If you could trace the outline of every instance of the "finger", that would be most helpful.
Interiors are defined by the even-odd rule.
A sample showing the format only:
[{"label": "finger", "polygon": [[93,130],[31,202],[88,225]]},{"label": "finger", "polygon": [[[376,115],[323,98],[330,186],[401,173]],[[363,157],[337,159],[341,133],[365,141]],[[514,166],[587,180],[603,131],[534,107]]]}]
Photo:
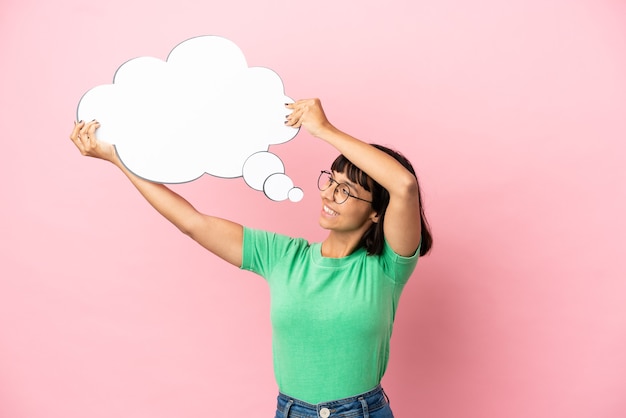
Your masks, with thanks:
[{"label": "finger", "polygon": [[95,132],[97,128],[101,127],[100,126],[99,122],[98,122],[94,120],[89,126],[87,132],[87,142],[90,147],[95,147],[97,143],[97,140]]},{"label": "finger", "polygon": [[286,126],[292,127],[294,128],[298,128],[302,125],[302,121],[300,120],[294,120],[292,121],[286,121]]},{"label": "finger", "polygon": [[87,131],[88,127],[88,123],[83,123],[79,131],[79,137],[86,136]]},{"label": "finger", "polygon": [[95,120],[93,120],[83,125],[81,129],[80,128],[79,137],[83,140],[88,138],[92,129],[93,125],[96,123]]},{"label": "finger", "polygon": [[302,116],[303,112],[301,108],[294,108],[294,109],[288,116],[290,119],[299,118]]},{"label": "finger", "polygon": [[299,100],[298,100],[293,103],[287,103],[286,106],[287,108],[292,109],[295,111],[304,107],[302,106],[306,106],[309,101],[308,99],[301,99]]},{"label": "finger", "polygon": [[80,131],[84,125],[84,122],[81,121],[77,123],[75,121],[75,126],[70,137],[70,138],[82,155],[86,155],[85,146],[83,140],[83,139],[80,134]]},{"label": "finger", "polygon": [[296,123],[301,120],[303,115],[303,111],[299,109],[297,109],[292,112],[287,118],[289,122],[290,126],[292,126]]},{"label": "finger", "polygon": [[290,115],[289,114],[287,118],[285,121],[285,125],[290,126],[294,126],[295,123],[297,123],[298,119]]},{"label": "finger", "polygon": [[75,141],[78,137],[80,130],[84,125],[84,122],[82,121],[78,121],[80,122],[74,122],[74,127],[70,135],[70,139],[73,141]]},{"label": "finger", "polygon": [[100,125],[96,120],[92,120],[87,126],[87,134],[91,136],[94,135],[96,130]]}]

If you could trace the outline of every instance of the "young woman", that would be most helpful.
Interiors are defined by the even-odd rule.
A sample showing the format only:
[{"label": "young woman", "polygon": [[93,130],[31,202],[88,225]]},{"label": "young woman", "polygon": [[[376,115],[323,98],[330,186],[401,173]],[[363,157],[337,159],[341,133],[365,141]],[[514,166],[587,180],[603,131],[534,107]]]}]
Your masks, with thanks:
[{"label": "young woman", "polygon": [[146,181],[129,172],[121,162],[113,146],[96,139],[97,121],[76,123],[70,137],[82,154],[109,161],[119,168],[153,207],[182,231],[208,250],[237,267],[252,271],[264,277],[270,285],[274,367],[279,390],[276,418],[291,417],[359,417],[382,418],[393,417],[387,398],[380,385],[388,361],[390,340],[394,317],[401,292],[413,271],[419,257],[430,250],[432,239],[423,211],[417,179],[411,164],[403,156],[385,147],[365,143],[337,129],[327,120],[319,99],[306,99],[285,106],[292,111],[285,122],[288,126],[305,128],[310,134],[332,145],[340,154],[329,169],[321,172],[318,182],[321,200],[319,223],[329,234],[323,242],[310,244],[306,241],[245,227],[234,222],[200,213],[187,201],[163,185]]}]

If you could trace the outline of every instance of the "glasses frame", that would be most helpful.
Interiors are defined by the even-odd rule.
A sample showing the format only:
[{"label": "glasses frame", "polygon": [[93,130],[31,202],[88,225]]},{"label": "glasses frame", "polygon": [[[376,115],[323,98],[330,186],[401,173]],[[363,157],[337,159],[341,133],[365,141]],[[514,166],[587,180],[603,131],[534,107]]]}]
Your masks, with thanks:
[{"label": "glasses frame", "polygon": [[[338,204],[342,204],[346,202],[350,197],[358,200],[366,202],[372,204],[373,201],[368,200],[355,196],[350,193],[350,188],[348,184],[344,183],[340,183],[336,181],[332,175],[332,173],[326,170],[321,170],[318,180],[317,184],[320,191],[324,191],[330,189],[333,183],[336,183],[335,187],[333,191],[333,201]],[[337,201],[336,197],[338,193],[338,188],[340,185],[344,185],[348,191],[346,199],[340,202]],[[330,180],[328,183],[328,187],[322,188],[320,187],[321,181],[323,175],[327,175]]]}]

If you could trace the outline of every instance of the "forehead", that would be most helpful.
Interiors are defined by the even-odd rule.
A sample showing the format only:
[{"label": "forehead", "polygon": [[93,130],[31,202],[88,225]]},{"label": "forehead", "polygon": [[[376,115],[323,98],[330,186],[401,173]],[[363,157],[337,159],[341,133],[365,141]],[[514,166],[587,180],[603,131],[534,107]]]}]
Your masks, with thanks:
[{"label": "forehead", "polygon": [[347,184],[350,188],[357,190],[361,190],[364,188],[358,184],[356,184],[350,180],[346,174],[341,172],[335,171],[333,170],[331,173],[333,178],[339,183]]}]

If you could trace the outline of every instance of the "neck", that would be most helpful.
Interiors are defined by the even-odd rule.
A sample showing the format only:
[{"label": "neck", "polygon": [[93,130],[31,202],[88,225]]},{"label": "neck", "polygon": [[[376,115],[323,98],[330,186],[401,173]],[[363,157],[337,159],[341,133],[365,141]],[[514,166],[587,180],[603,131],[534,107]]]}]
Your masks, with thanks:
[{"label": "neck", "polygon": [[345,257],[353,253],[359,246],[361,236],[340,234],[332,231],[322,243],[321,250],[322,256],[332,258],[338,258]]}]

